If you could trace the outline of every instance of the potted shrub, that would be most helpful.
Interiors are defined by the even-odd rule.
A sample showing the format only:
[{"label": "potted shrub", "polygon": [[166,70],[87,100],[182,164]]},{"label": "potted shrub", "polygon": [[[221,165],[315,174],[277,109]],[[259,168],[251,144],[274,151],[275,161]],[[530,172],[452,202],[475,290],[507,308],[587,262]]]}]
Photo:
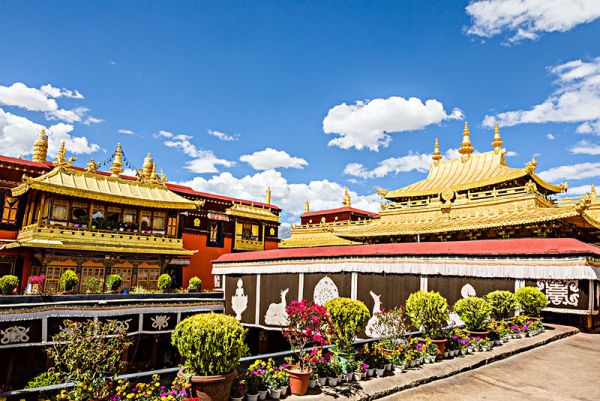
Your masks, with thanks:
[{"label": "potted shrub", "polygon": [[527,286],[521,288],[516,291],[515,296],[516,301],[519,308],[522,313],[530,317],[540,318],[542,309],[546,307],[547,303],[547,296],[541,291],[534,287]]},{"label": "potted shrub", "polygon": [[485,297],[489,304],[490,304],[492,316],[497,320],[506,320],[515,312],[516,304],[515,295],[509,291],[498,290],[488,293]]},{"label": "potted shrub", "polygon": [[76,273],[73,270],[67,269],[61,276],[59,280],[59,285],[61,290],[65,293],[72,293],[75,287],[79,283],[79,279]]},{"label": "potted shrub", "polygon": [[90,294],[91,293],[101,293],[103,288],[104,284],[102,280],[98,278],[93,276],[88,276],[82,284],[82,288],[85,292],[86,293]]},{"label": "potted shrub", "polygon": [[41,288],[45,279],[45,275],[33,275],[35,276],[30,276],[28,279],[28,284],[31,285],[30,293],[36,295],[41,294]]},{"label": "potted shrub", "polygon": [[167,291],[171,288],[172,280],[169,274],[163,274],[159,276],[157,284],[158,288],[163,292]]},{"label": "potted shrub", "polygon": [[201,290],[202,280],[194,275],[189,281],[187,290],[189,291],[187,292],[198,292]]},{"label": "potted shrub", "polygon": [[14,293],[17,288],[19,284],[19,280],[16,276],[12,275],[6,275],[0,278],[0,293],[4,295],[9,295]]},{"label": "potted shrub", "polygon": [[291,349],[295,355],[299,365],[291,365],[285,369],[290,379],[291,390],[292,394],[303,395],[307,392],[311,371],[310,364],[306,363],[309,357],[304,349],[310,346],[314,346],[321,347],[329,342],[331,335],[332,326],[329,315],[325,307],[318,305],[311,301],[301,300],[303,301],[292,301],[286,308],[289,323],[287,327],[283,329],[283,334],[290,344]]},{"label": "potted shrub", "polygon": [[364,330],[371,314],[363,302],[346,298],[335,298],[326,302],[324,306],[331,317],[331,320],[336,329],[334,335],[334,340],[335,346],[332,350],[340,360],[342,365],[356,353],[353,346],[354,341],[359,333]]},{"label": "potted shrub", "polygon": [[257,370],[249,368],[246,372],[245,378],[246,388],[246,396],[249,401],[257,401],[258,397],[259,386],[261,381],[261,377],[259,372]]},{"label": "potted shrub", "polygon": [[486,323],[490,317],[491,311],[491,306],[485,299],[473,296],[457,300],[454,306],[454,310],[465,324],[465,328],[471,337],[478,337],[486,338],[490,332],[486,328]]},{"label": "potted shrub", "polygon": [[403,307],[399,306],[392,309],[385,310],[375,314],[375,321],[372,327],[372,332],[378,334],[381,340],[380,341],[384,355],[388,357],[399,347],[401,347],[404,341],[404,336],[407,330],[406,315]]},{"label": "potted shrub", "polygon": [[203,313],[186,318],[178,324],[172,334],[172,345],[176,347],[181,355],[183,368],[179,371],[178,376],[183,376],[184,372],[190,376],[193,396],[201,397],[208,395],[214,401],[227,401],[231,391],[233,380],[237,374],[236,369],[242,356],[246,354],[248,349],[245,341],[246,331],[241,324],[234,317],[212,313]]},{"label": "potted shrub", "polygon": [[438,355],[443,356],[447,340],[444,336],[443,328],[447,325],[449,314],[449,308],[447,300],[437,292],[433,291],[428,292],[420,290],[410,295],[406,302],[406,313],[410,319],[414,327],[421,330],[425,338],[429,338],[438,348]]},{"label": "potted shrub", "polygon": [[121,286],[122,280],[121,276],[117,274],[111,274],[107,277],[106,282],[106,288],[107,292],[116,292],[119,288]]}]

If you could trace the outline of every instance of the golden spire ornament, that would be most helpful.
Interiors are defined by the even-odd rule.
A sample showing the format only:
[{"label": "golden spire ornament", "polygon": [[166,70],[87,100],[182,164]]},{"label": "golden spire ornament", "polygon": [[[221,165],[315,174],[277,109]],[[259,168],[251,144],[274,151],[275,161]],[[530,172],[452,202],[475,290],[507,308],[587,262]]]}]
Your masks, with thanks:
[{"label": "golden spire ornament", "polygon": [[461,144],[461,148],[458,149],[458,152],[463,156],[463,160],[467,159],[474,151],[474,147],[473,149],[470,137],[470,134],[467,121],[465,121],[464,129],[463,132],[463,136]]},{"label": "golden spire ornament", "polygon": [[492,145],[494,148],[494,152],[496,153],[500,152],[503,142],[499,131],[499,127],[497,122],[496,121],[494,128],[494,135]]},{"label": "golden spire ornament", "polygon": [[349,188],[345,188],[344,196],[343,201],[343,206],[346,207],[351,207],[351,200],[350,195],[348,189]]},{"label": "golden spire ornament", "polygon": [[63,140],[60,147],[55,160],[54,163],[55,166],[62,166],[66,164],[67,163],[65,142]]},{"label": "golden spire ornament", "polygon": [[269,185],[266,190],[266,194],[265,203],[269,205],[271,204],[271,189]]},{"label": "golden spire ornament", "polygon": [[440,151],[438,138],[436,137],[434,145],[434,151],[432,157],[433,160],[436,165],[439,164],[439,163],[442,158],[441,152]]},{"label": "golden spire ornament", "polygon": [[119,177],[123,172],[122,166],[123,164],[123,156],[121,144],[122,143],[118,143],[117,147],[110,170],[112,174],[112,176]]},{"label": "golden spire ornament", "polygon": [[307,200],[309,199],[305,200],[304,211],[306,213],[308,213],[310,210],[309,200]]},{"label": "golden spire ornament", "polygon": [[42,163],[46,163],[47,159],[48,141],[48,137],[45,129],[41,129],[40,133],[34,143],[32,158],[32,161]]}]

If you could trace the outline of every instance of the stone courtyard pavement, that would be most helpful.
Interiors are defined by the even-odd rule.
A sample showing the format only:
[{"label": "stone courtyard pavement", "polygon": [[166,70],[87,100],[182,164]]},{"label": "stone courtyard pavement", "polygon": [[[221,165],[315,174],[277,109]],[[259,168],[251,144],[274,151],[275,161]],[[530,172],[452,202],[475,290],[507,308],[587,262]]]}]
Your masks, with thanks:
[{"label": "stone courtyard pavement", "polygon": [[335,388],[324,388],[302,397],[288,397],[287,400],[318,401],[342,400],[363,401],[378,399],[387,401],[396,400],[478,400],[600,400],[599,374],[600,370],[600,334],[578,334],[578,330],[569,326],[549,325],[550,329],[535,337],[511,341],[488,352],[481,352],[425,366],[421,369],[412,369],[400,375],[389,374],[384,378],[344,384]]}]

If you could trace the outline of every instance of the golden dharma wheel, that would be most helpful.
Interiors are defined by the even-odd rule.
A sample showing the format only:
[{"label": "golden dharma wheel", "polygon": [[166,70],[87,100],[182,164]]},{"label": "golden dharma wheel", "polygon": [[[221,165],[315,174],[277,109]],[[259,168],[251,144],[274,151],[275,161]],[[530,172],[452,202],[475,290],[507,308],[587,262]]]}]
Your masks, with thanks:
[{"label": "golden dharma wheel", "polygon": [[440,195],[442,200],[449,202],[455,197],[455,190],[449,187],[443,190]]}]

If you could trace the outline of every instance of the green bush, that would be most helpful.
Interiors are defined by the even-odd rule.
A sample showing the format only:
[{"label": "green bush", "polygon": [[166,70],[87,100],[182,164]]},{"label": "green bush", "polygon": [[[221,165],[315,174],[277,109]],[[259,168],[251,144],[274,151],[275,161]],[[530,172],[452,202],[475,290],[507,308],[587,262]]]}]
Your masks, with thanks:
[{"label": "green bush", "polygon": [[201,279],[195,276],[189,280],[188,287],[188,292],[195,292],[200,291],[202,283]]},{"label": "green bush", "polygon": [[545,294],[537,288],[528,286],[529,287],[523,287],[517,290],[515,294],[515,298],[518,306],[522,313],[531,317],[539,317],[543,308],[545,308],[547,304],[547,298]]},{"label": "green bush", "polygon": [[19,278],[13,275],[6,275],[0,278],[0,293],[6,295],[10,295],[19,284]]},{"label": "green bush", "polygon": [[327,310],[336,329],[334,341],[339,351],[344,352],[351,352],[353,349],[353,343],[356,337],[361,331],[365,329],[367,323],[370,317],[370,313],[364,303],[360,301],[347,298],[335,298],[326,302],[324,306]]},{"label": "green bush", "polygon": [[516,305],[515,295],[509,291],[498,290],[488,293],[485,297],[491,307],[491,312],[493,317],[498,320],[506,320],[510,315],[514,313]]},{"label": "green bush", "polygon": [[27,389],[43,387],[54,385],[62,383],[61,375],[52,368],[47,371],[41,373],[36,376],[28,382],[25,388]]},{"label": "green bush", "polygon": [[98,278],[93,276],[89,276],[83,283],[82,285],[82,289],[86,292],[93,293],[98,293],[102,292],[103,286],[104,284],[102,280]]},{"label": "green bush", "polygon": [[421,290],[410,295],[406,302],[406,313],[411,320],[414,327],[418,329],[422,329],[424,335],[434,339],[442,337],[442,328],[447,325],[449,317],[449,308],[447,300],[437,292],[433,291],[428,292]]},{"label": "green bush", "polygon": [[171,288],[172,281],[171,277],[167,274],[163,274],[159,277],[157,285],[158,287],[161,291],[166,291]]},{"label": "green bush", "polygon": [[485,323],[490,318],[491,310],[491,306],[485,299],[473,296],[458,300],[454,305],[454,310],[465,324],[465,329],[472,331],[476,331],[478,330],[485,331]]},{"label": "green bush", "polygon": [[173,346],[177,347],[182,359],[183,364],[192,374],[205,376],[227,374],[238,366],[240,358],[249,351],[245,342],[246,330],[234,317],[212,313],[203,313],[186,318],[177,325],[171,336]]},{"label": "green bush", "polygon": [[121,286],[122,280],[121,276],[117,274],[111,274],[106,278],[106,283],[107,291],[116,291]]},{"label": "green bush", "polygon": [[61,290],[64,291],[71,291],[78,284],[79,280],[78,276],[77,275],[74,271],[69,269],[64,272],[61,276],[59,280],[59,285]]}]

